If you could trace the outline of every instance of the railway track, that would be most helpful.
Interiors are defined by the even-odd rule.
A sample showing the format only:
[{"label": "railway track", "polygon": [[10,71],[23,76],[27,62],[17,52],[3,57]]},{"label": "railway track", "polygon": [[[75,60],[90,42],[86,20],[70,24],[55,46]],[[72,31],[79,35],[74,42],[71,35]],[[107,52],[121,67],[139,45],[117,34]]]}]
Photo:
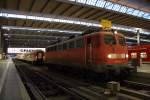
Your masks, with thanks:
[{"label": "railway track", "polygon": [[19,65],[17,68],[19,71],[21,75],[21,76],[25,82],[26,85],[25,86],[31,89],[28,89],[32,98],[38,100],[45,100],[54,98],[62,100],[71,100],[69,99],[78,100],[99,100],[99,98],[103,98],[101,99],[106,100],[106,98],[99,94],[95,92],[90,91],[85,88],[81,87],[74,87],[70,85],[65,83],[66,82],[62,82],[54,80],[47,76],[39,72],[34,72],[25,68],[27,67],[23,65],[21,69]]},{"label": "railway track", "polygon": [[[49,85],[52,86],[54,85],[54,89],[56,87],[58,87],[58,92],[59,91],[61,90],[63,92],[58,93],[58,94],[62,94],[60,93],[64,94],[60,96],[54,95],[53,98],[57,96],[60,100],[64,100],[62,98],[65,100],[69,100],[73,98],[73,100],[108,100],[113,98],[114,100],[114,97],[109,96],[104,94],[105,92],[105,88],[99,84],[99,85],[100,86],[87,83],[80,80],[75,79],[71,77],[71,78],[61,75],[57,74],[59,73],[48,72],[45,70],[41,70],[41,68],[32,67],[28,65],[25,65],[23,68],[25,68],[27,71],[25,76],[32,75],[30,76],[33,76],[33,80],[31,77],[33,85],[29,84],[29,87],[30,85],[32,89],[33,88],[35,87],[32,92],[33,92],[32,94],[36,95],[38,94],[37,98],[41,94],[41,97],[47,98],[51,98],[53,96],[49,95],[52,93],[53,95],[53,91],[48,89]],[[149,95],[145,93],[141,93],[141,91],[137,91],[134,89],[130,87],[124,86],[121,83],[121,87],[120,91],[115,98],[115,99],[116,100],[123,100],[121,99],[128,100],[139,100],[144,99],[149,100]],[[47,80],[43,82],[42,82],[43,80]],[[55,92],[57,89],[57,88],[54,90]],[[29,71],[29,68],[31,70]],[[29,78],[28,76],[27,80]],[[39,82],[40,79],[40,84]],[[38,93],[36,92],[39,91]],[[34,76],[33,74],[34,72]],[[57,86],[55,86],[56,84]],[[56,93],[57,95],[57,91]],[[37,100],[39,99],[35,99]],[[27,67],[28,66],[28,69]],[[38,90],[35,90],[36,89]]]},{"label": "railway track", "polygon": [[134,96],[145,100],[149,100],[150,98],[150,85],[148,84],[131,81],[125,80],[122,82],[121,81],[121,85],[120,92],[126,94],[131,94],[129,95]]}]

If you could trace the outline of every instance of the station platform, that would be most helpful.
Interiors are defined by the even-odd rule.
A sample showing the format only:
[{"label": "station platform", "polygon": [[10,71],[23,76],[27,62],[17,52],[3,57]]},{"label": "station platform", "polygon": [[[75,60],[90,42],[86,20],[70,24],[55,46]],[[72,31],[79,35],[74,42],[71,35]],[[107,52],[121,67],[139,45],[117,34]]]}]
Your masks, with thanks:
[{"label": "station platform", "polygon": [[146,63],[148,64],[141,64],[141,66],[139,67],[137,67],[137,72],[150,73],[150,63]]},{"label": "station platform", "polygon": [[0,60],[0,100],[30,100],[30,98],[22,82],[18,73],[12,60],[10,59],[8,60]]}]

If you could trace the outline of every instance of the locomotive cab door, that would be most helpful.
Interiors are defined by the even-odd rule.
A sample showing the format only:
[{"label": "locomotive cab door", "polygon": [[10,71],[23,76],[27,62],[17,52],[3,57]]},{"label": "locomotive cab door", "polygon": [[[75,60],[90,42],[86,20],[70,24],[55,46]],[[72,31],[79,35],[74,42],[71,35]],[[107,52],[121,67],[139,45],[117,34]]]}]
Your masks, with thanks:
[{"label": "locomotive cab door", "polygon": [[87,37],[86,42],[86,59],[85,57],[86,61],[86,64],[91,64],[92,62],[92,38],[91,37]]}]

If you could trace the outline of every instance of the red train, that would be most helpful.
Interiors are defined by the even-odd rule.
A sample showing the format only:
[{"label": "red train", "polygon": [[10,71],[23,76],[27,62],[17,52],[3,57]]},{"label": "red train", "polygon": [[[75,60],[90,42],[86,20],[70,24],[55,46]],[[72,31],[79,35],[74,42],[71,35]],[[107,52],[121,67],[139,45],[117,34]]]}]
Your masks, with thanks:
[{"label": "red train", "polygon": [[45,56],[44,55],[44,51],[40,50],[35,50],[37,51],[34,51],[30,53],[18,54],[16,58],[16,59],[20,60],[31,63],[37,65],[42,65],[44,62]]},{"label": "red train", "polygon": [[111,73],[114,75],[120,75],[120,73],[123,73],[124,74],[128,72],[130,68],[129,69],[128,62],[128,50],[125,42],[125,38],[122,34],[113,32],[111,31],[101,31],[99,32],[91,32],[90,34],[86,34],[82,36],[80,36],[64,41],[51,45],[46,48],[45,59],[45,63],[59,64],[61,65],[70,66],[67,68],[74,67],[84,69],[85,69],[96,72],[97,73],[109,74]]},{"label": "red train", "polygon": [[134,58],[136,58],[138,61],[139,64],[141,59],[142,63],[150,63],[150,45],[135,45],[137,46],[132,46],[128,47],[128,49],[129,61],[133,59]]}]

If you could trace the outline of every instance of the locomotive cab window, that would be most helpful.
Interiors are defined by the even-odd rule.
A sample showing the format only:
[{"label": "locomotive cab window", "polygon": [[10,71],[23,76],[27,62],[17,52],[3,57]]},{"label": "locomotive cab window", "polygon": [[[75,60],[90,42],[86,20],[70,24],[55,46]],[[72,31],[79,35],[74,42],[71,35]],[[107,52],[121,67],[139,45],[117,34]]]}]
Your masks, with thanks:
[{"label": "locomotive cab window", "polygon": [[125,44],[126,46],[125,38],[123,37],[119,37],[119,44],[124,46]]},{"label": "locomotive cab window", "polygon": [[87,44],[91,44],[91,38],[87,38]]},{"label": "locomotive cab window", "polygon": [[95,48],[100,46],[100,37],[101,36],[97,35],[95,37],[94,35],[93,42],[93,47],[95,47]]},{"label": "locomotive cab window", "polygon": [[115,35],[104,35],[104,40],[105,44],[112,45],[116,44],[116,40],[114,36]]}]

